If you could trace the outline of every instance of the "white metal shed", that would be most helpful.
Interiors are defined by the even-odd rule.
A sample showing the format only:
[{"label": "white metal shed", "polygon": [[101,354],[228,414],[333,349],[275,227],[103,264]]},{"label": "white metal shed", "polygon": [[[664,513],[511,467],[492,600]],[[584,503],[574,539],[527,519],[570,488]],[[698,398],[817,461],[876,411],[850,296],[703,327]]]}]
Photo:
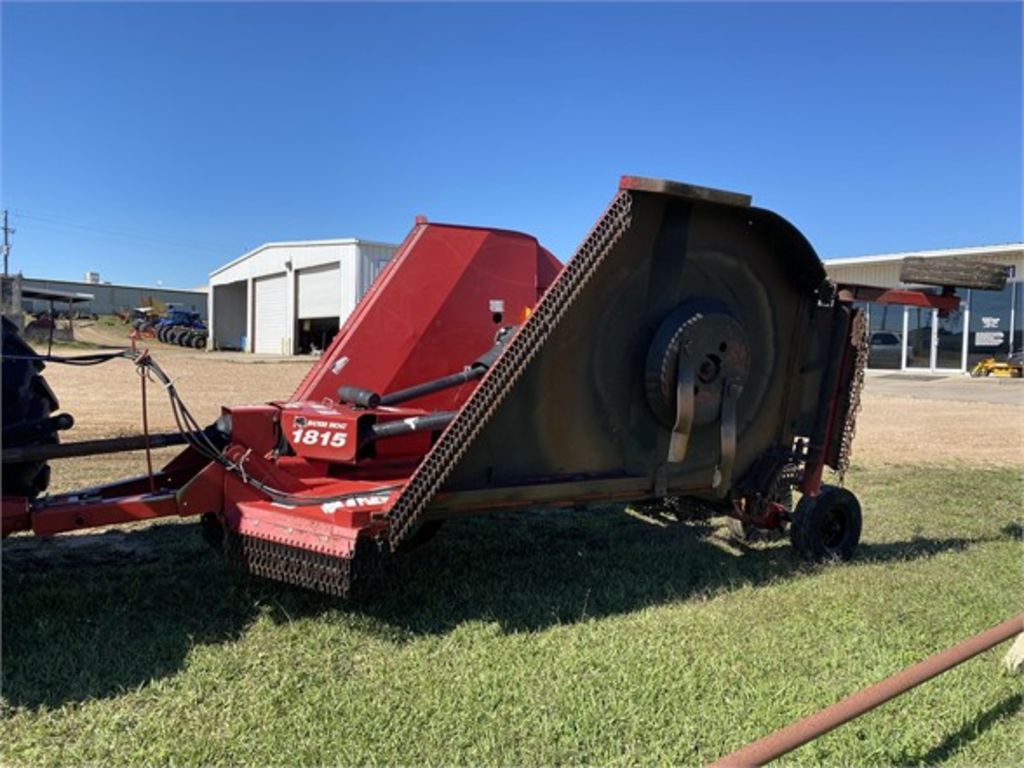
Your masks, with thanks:
[{"label": "white metal shed", "polygon": [[210,273],[208,300],[211,348],[287,355],[323,350],[398,247],[394,245],[350,238],[346,239],[266,243]]}]

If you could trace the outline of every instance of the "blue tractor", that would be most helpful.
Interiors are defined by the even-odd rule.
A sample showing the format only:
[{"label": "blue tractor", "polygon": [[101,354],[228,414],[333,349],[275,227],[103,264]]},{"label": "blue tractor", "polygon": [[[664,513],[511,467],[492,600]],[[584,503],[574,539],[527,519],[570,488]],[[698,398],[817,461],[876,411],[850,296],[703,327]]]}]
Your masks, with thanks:
[{"label": "blue tractor", "polygon": [[163,342],[192,348],[201,349],[206,347],[208,335],[206,325],[197,311],[177,307],[169,308],[164,317],[157,321],[154,326],[157,339]]}]

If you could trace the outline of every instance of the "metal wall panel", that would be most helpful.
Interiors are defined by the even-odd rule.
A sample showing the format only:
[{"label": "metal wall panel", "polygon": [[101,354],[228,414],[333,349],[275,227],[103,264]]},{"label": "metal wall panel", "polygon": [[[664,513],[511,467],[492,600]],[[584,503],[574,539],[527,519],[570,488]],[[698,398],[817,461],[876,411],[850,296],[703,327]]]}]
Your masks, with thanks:
[{"label": "metal wall panel", "polygon": [[247,328],[247,287],[244,281],[234,283],[212,286],[212,327],[211,332],[216,349],[243,349],[247,346],[245,339]]},{"label": "metal wall panel", "polygon": [[283,274],[254,279],[254,299],[253,303],[254,321],[254,338],[253,351],[258,353],[291,354],[291,348],[285,348],[286,340],[290,339],[290,324],[287,309],[287,276]]},{"label": "metal wall panel", "polygon": [[[89,283],[78,281],[67,281],[24,277],[22,282],[23,288],[31,288],[85,293],[93,295],[93,301],[75,304],[76,311],[85,313],[110,314],[126,309],[150,305],[154,300],[169,304],[177,304],[187,309],[197,311],[205,320],[207,312],[207,295],[205,291],[174,289],[170,288]],[[45,311],[50,304],[41,300],[25,300],[25,308],[32,311]],[[66,305],[58,308],[66,310]]]},{"label": "metal wall panel", "polygon": [[397,247],[377,244],[359,243],[359,250],[361,262],[359,292],[358,296],[360,297],[367,292],[380,273],[397,251]]},{"label": "metal wall panel", "polygon": [[870,262],[863,264],[851,264],[835,265],[825,261],[824,265],[829,278],[838,283],[849,283],[894,288],[900,286],[899,275],[901,265],[900,261],[884,262]]},{"label": "metal wall panel", "polygon": [[336,263],[313,268],[297,270],[297,289],[296,306],[298,319],[337,317],[342,313],[342,282],[340,264]]}]

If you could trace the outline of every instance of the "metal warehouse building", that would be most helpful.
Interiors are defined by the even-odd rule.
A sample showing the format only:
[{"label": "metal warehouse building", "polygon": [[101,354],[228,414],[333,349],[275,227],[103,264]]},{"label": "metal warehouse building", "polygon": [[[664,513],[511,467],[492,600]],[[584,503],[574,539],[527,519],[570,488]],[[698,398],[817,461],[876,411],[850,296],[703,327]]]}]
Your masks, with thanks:
[{"label": "metal warehouse building", "polygon": [[[200,313],[205,318],[207,306],[207,296],[205,290],[199,289],[194,290],[80,281],[57,280],[41,278],[21,277],[21,286],[24,291],[34,291],[90,294],[93,299],[75,304],[76,311],[100,314],[112,314],[122,310],[149,305],[156,300],[168,304],[175,304]],[[21,303],[26,312],[40,312],[48,309],[48,301],[26,299]]]},{"label": "metal warehouse building", "polygon": [[256,353],[301,354],[323,350],[340,328],[341,324],[397,249],[395,245],[350,238],[329,240],[267,243],[246,253],[210,274],[208,301],[212,347],[216,349],[238,349]]},{"label": "metal warehouse building", "polygon": [[901,262],[906,257],[995,263],[1006,265],[1009,280],[1001,292],[960,289],[956,292],[962,298],[960,310],[941,318],[936,310],[925,308],[866,304],[870,333],[869,367],[916,371],[969,371],[979,360],[989,357],[1004,359],[1010,354],[1021,352],[1024,336],[1024,243],[913,252],[827,260],[825,266],[830,278],[839,283],[854,283],[889,288],[908,287],[899,280]]}]

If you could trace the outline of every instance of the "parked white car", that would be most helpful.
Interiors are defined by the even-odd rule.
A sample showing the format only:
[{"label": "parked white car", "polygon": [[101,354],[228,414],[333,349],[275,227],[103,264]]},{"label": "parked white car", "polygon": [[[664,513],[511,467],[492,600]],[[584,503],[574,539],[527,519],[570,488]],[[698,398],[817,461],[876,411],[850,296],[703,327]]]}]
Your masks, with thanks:
[{"label": "parked white car", "polygon": [[[872,368],[888,368],[897,369],[901,368],[900,353],[902,346],[901,336],[894,331],[882,331],[871,332],[869,343],[869,351],[868,366]],[[914,353],[912,348],[908,347],[906,355],[906,364],[911,365],[914,359]]]}]

